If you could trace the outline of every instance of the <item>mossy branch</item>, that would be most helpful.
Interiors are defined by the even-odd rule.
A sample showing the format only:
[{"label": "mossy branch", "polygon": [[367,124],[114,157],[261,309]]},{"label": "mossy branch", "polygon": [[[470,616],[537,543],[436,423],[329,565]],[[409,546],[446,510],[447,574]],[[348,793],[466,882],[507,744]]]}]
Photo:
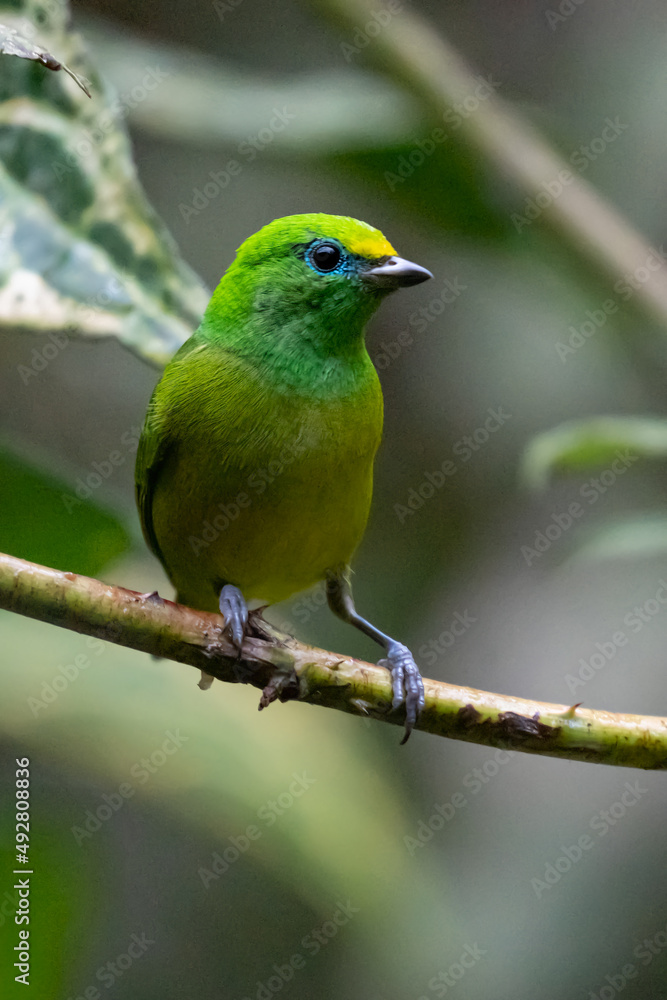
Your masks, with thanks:
[{"label": "mossy branch", "polygon": [[[219,615],[196,611],[152,595],[143,595],[86,577],[41,566],[0,553],[0,608],[201,669],[223,681],[235,683],[241,678],[263,690],[260,708],[275,700],[297,700],[403,726],[402,712],[392,712],[389,673],[381,667],[298,643],[294,640],[278,642],[248,637],[240,661],[222,630],[223,620]],[[426,706],[415,728],[428,733],[506,749],[582,761],[659,770],[667,769],[667,718],[623,714],[542,703],[426,680]]]}]

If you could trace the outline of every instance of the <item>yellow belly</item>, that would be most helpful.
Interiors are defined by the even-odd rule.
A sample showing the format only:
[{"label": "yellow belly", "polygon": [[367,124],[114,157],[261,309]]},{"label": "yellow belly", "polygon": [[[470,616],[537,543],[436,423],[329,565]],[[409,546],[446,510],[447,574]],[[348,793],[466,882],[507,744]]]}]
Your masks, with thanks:
[{"label": "yellow belly", "polygon": [[216,610],[221,585],[231,582],[240,588],[247,600],[258,599],[268,604],[280,601],[324,578],[328,571],[348,564],[363,534],[371,503],[373,462],[381,431],[381,396],[369,405],[350,406],[350,402],[273,414],[266,440],[247,440],[243,449],[216,442],[214,428],[199,423],[179,446],[156,485],[153,501],[153,524],[168,573],[182,601],[205,610]]}]

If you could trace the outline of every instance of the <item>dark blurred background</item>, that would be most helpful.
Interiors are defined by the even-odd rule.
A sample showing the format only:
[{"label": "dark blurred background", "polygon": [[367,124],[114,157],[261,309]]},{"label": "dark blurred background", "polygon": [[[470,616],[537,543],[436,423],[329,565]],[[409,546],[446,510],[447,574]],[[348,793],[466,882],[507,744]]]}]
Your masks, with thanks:
[{"label": "dark blurred background", "polygon": [[[258,716],[256,690],[217,684],[203,695],[192,670],[2,613],[0,717],[7,784],[13,784],[15,756],[32,760],[36,869],[34,962],[49,1000],[83,996],[89,986],[117,998],[434,998],[649,998],[666,997],[665,795],[662,775],[498,752],[417,734],[400,750],[397,729],[299,705],[276,706]],[[631,515],[649,526],[664,504],[662,467],[636,461],[609,488],[590,487],[594,468],[534,495],[520,481],[520,458],[533,436],[563,421],[594,414],[664,414],[665,331],[622,307],[574,353],[557,350],[613,292],[538,221],[518,231],[510,216],[524,204],[455,133],[406,178],[392,181],[401,163],[437,126],[414,98],[340,47],[346,38],[319,15],[318,4],[174,1],[160,3],[74,3],[73,18],[103,72],[122,90],[124,59],[138,67],[175,67],[192,81],[171,115],[149,95],[128,119],[140,180],[187,261],[212,289],[243,239],[276,216],[313,211],[351,215],[379,227],[400,253],[431,269],[435,281],[390,299],[370,326],[369,350],[379,367],[386,397],[386,431],[378,462],[372,519],[354,566],[357,607],[410,645],[428,677],[536,699],[626,712],[667,714],[667,612],[645,613],[634,631],[623,621],[654,598],[667,571],[664,547],[649,540],[641,557],[585,556],[582,546],[603,525]],[[410,4],[569,159],[616,121],[617,135],[598,156],[580,153],[581,173],[658,248],[665,238],[667,34],[662,3],[414,3]],[[131,432],[140,425],[158,371],[113,341],[74,343],[26,386],[16,373],[41,337],[23,332],[3,336],[2,435],[7,449],[54,475],[53,492],[33,488],[22,466],[6,484],[3,506],[9,551],[137,589],[171,594],[168,582],[141,540],[133,497]],[[272,611],[302,639],[366,659],[376,655],[372,644],[334,620],[316,592]],[[66,511],[61,495],[117,448],[124,459],[94,493],[95,512]],[[578,499],[584,515],[540,556],[526,556],[538,533]],[[195,193],[234,157],[244,168],[194,215]],[[286,108],[295,117],[252,157],[239,148]],[[457,471],[414,511],[407,501],[448,458]],[[622,628],[629,641],[591,671],[590,658]],[[490,411],[504,415],[476,450],[465,451],[464,436],[480,439]],[[81,518],[109,557],[91,564]],[[8,899],[2,930],[14,938]]]}]

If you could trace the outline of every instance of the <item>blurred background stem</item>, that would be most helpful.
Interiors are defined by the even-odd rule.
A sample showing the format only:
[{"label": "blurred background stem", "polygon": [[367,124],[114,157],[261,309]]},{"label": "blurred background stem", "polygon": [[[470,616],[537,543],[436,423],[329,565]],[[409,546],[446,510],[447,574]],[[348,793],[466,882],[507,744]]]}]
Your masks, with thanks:
[{"label": "blurred background stem", "polygon": [[[434,122],[446,123],[448,113],[468,99],[472,102],[485,78],[489,92],[468,115],[464,109],[456,120],[462,138],[481,156],[491,171],[509,181],[517,197],[533,203],[528,209],[536,219],[548,225],[595,274],[612,283],[658,260],[659,264],[636,291],[636,305],[667,332],[667,278],[661,256],[593,187],[571,170],[569,165],[511,105],[494,91],[503,85],[475,72],[458,53],[426,20],[406,10],[399,1],[388,5],[369,0],[309,0],[309,5],[332,20],[345,36],[349,48],[418,98]],[[516,204],[514,212],[524,214],[528,203]]]}]

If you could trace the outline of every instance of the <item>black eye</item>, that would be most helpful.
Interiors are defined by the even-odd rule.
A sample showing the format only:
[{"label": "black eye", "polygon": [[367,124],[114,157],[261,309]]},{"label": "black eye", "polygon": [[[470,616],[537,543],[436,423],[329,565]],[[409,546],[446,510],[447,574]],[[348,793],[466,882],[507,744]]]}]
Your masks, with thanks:
[{"label": "black eye", "polygon": [[340,263],[342,256],[340,249],[335,244],[323,243],[314,247],[310,254],[310,260],[313,266],[318,270],[326,273],[334,271]]}]

